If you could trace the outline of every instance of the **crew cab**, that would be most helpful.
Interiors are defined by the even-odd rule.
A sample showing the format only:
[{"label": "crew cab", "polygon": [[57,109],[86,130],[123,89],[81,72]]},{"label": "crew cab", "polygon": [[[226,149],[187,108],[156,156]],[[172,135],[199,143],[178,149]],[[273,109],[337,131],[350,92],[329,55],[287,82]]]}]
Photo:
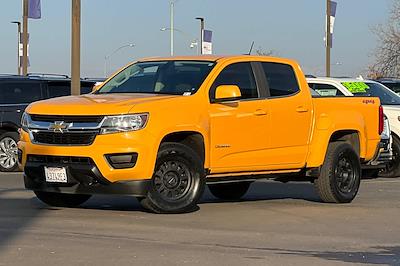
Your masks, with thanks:
[{"label": "crew cab", "polygon": [[260,56],[190,56],[145,59],[132,63],[111,77],[92,94],[47,100],[31,104],[23,115],[21,137],[19,144],[19,159],[24,169],[25,186],[34,192],[41,201],[54,206],[78,206],[86,201],[94,194],[129,194],[137,197],[145,208],[158,213],[179,213],[194,210],[207,182],[213,195],[222,199],[238,199],[244,196],[252,182],[259,178],[271,178],[281,181],[312,181],[322,201],[332,203],[349,203],[356,197],[360,184],[360,163],[372,160],[377,151],[383,126],[383,115],[378,98],[365,97],[333,98],[312,97],[304,75],[299,65],[293,60]]},{"label": "crew cab", "polygon": [[[373,176],[392,177],[396,177],[400,176],[400,118],[399,114],[400,108],[400,97],[395,93],[380,83],[370,80],[364,80],[348,78],[327,78],[321,77],[319,78],[311,78],[307,79],[310,87],[323,96],[346,96],[370,96],[379,98],[383,107],[384,113],[390,127],[387,125],[382,135],[381,148],[383,151],[381,154],[381,162],[384,163],[383,168],[372,170],[374,171],[369,171],[368,175]],[[390,141],[389,138],[388,133],[384,133],[390,128]],[[391,150],[387,149],[390,143]]]}]

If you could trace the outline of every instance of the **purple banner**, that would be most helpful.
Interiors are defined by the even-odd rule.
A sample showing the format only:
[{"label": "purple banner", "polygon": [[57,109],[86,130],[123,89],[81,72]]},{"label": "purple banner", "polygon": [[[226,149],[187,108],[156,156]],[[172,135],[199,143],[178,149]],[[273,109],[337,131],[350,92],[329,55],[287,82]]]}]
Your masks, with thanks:
[{"label": "purple banner", "polygon": [[337,2],[333,1],[331,1],[331,14],[329,14],[333,17],[337,16],[336,15],[337,6]]},{"label": "purple banner", "polygon": [[41,4],[40,0],[27,0],[29,1],[28,18],[35,19],[40,19],[41,17]]}]

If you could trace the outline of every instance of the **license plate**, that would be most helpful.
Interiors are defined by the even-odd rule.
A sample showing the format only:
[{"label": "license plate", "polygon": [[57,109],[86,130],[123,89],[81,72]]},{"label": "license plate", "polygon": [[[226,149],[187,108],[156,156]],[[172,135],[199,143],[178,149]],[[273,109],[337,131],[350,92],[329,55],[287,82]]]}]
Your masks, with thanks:
[{"label": "license plate", "polygon": [[68,181],[67,177],[66,168],[62,167],[45,167],[45,172],[46,182],[53,183],[67,183]]}]

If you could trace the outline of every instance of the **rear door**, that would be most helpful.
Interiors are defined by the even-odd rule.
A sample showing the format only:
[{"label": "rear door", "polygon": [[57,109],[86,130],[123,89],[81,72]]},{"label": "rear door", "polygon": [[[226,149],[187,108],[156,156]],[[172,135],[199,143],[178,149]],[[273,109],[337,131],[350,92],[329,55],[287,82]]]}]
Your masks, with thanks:
[{"label": "rear door", "polygon": [[32,102],[40,100],[44,98],[43,93],[42,86],[40,81],[33,81],[7,81],[3,83],[0,88],[0,104],[2,111],[2,118],[3,126],[6,125],[13,127],[20,128],[20,120],[23,113],[26,107]]},{"label": "rear door", "polygon": [[241,100],[234,102],[210,103],[210,109],[211,169],[213,173],[224,172],[232,172],[261,169],[265,169],[267,164],[267,158],[266,154],[268,147],[268,103],[265,97],[266,93],[261,88],[255,74],[257,69],[253,67],[251,63],[247,62],[234,63],[225,67],[216,79],[210,90],[210,99],[212,100],[215,95],[215,89],[220,85],[236,85],[240,88],[242,96]]},{"label": "rear door", "polygon": [[292,66],[283,63],[261,62],[262,68],[266,78],[269,91],[269,110],[270,128],[268,135],[270,139],[269,152],[267,153],[270,169],[283,169],[298,168],[304,166],[308,149],[308,145],[312,121],[312,106],[311,95],[308,89],[304,91],[300,90],[299,83],[295,72]]}]

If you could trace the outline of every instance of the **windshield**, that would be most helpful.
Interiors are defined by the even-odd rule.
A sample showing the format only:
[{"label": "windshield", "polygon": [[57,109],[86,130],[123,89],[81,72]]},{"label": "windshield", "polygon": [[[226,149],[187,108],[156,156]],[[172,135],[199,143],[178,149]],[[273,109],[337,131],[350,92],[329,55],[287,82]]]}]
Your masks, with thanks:
[{"label": "windshield", "polygon": [[[356,96],[368,96],[379,97],[382,105],[400,105],[400,96],[393,92],[389,89],[382,85],[378,83],[365,82],[356,82],[358,83],[362,83],[363,86],[356,86],[359,87],[353,90],[348,89]],[[342,83],[345,87],[349,88],[348,84],[345,82],[346,83]],[[354,85],[355,81],[354,83],[351,85]]]},{"label": "windshield", "polygon": [[123,70],[105,84],[96,92],[97,94],[114,93],[152,93],[161,94],[184,95],[192,95],[197,91],[213,67],[215,63],[207,61],[159,61],[155,62],[139,62],[129,66]]}]

